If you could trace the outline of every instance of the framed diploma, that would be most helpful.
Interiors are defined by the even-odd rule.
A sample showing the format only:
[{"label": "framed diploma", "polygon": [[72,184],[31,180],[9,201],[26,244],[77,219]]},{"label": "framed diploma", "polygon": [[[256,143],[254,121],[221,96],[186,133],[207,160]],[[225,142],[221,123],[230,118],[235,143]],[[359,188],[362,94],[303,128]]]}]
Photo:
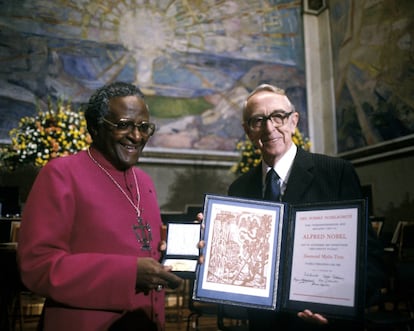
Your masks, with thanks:
[{"label": "framed diploma", "polygon": [[212,195],[206,195],[204,209],[205,234],[204,261],[198,270],[192,299],[213,302],[231,303],[249,307],[255,307],[265,309],[276,309],[279,282],[278,282],[284,208],[284,204],[261,201],[256,201]]},{"label": "framed diploma", "polygon": [[366,249],[366,231],[367,219],[365,201],[360,200],[318,204],[290,205],[282,203],[262,201],[212,195],[206,195],[204,209],[205,232],[204,262],[197,271],[193,299],[203,301],[231,304],[268,310],[297,312],[307,309],[327,316],[356,319],[364,312]]},{"label": "framed diploma", "polygon": [[188,277],[193,278],[197,268],[199,255],[199,250],[198,245],[201,238],[201,226],[199,223],[177,222],[169,222],[167,225],[167,237],[166,235],[167,248],[162,263],[165,265],[172,267],[172,272],[176,273],[180,276],[185,278]]},{"label": "framed diploma", "polygon": [[284,294],[283,305],[287,310],[298,311],[309,309],[329,316],[356,319],[363,315],[365,300],[366,250],[367,245],[366,230],[368,220],[366,212],[365,200],[358,200],[319,204],[291,205],[288,225],[291,238],[287,241],[286,256],[287,268],[284,275],[286,292]]}]

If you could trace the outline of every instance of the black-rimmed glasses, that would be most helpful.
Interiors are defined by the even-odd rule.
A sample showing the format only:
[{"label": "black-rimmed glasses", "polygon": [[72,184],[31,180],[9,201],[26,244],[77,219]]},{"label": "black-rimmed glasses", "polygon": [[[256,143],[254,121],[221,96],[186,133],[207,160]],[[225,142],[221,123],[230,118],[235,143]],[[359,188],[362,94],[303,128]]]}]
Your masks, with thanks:
[{"label": "black-rimmed glasses", "polygon": [[267,120],[270,120],[275,127],[279,127],[284,125],[286,123],[286,119],[293,113],[293,111],[289,112],[280,111],[276,111],[267,116],[254,116],[249,119],[248,119],[247,123],[251,130],[259,130],[263,128],[266,124]]},{"label": "black-rimmed glasses", "polygon": [[135,123],[135,122],[130,120],[122,119],[115,123],[105,118],[102,118],[103,121],[113,127],[117,132],[122,133],[127,133],[131,132],[136,128],[138,129],[140,133],[146,135],[146,136],[150,136],[154,133],[155,129],[155,124],[150,122],[146,122],[144,121],[139,123]]}]

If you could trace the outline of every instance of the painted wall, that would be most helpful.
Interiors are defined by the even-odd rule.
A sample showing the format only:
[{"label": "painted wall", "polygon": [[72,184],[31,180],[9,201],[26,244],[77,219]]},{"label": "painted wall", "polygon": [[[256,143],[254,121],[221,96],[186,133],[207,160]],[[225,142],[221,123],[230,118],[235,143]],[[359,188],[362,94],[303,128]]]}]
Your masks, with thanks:
[{"label": "painted wall", "polygon": [[341,153],[378,144],[395,139],[414,135],[414,45],[414,2],[410,0],[389,1],[385,0],[329,0],[331,24],[332,50],[334,68],[337,132],[337,151]]},{"label": "painted wall", "polygon": [[[117,6],[112,14],[105,6],[96,10],[96,1],[89,1],[90,5],[81,8],[77,5],[71,8],[72,1],[16,1],[0,1],[1,38],[6,46],[0,49],[1,58],[8,61],[0,70],[0,122],[3,127],[8,127],[21,116],[32,113],[36,98],[52,93],[57,96],[62,89],[76,101],[82,100],[97,86],[108,79],[129,77],[134,81],[136,60],[132,55],[136,51],[114,42],[110,30],[122,22],[117,19],[122,11]],[[228,185],[235,177],[228,171],[238,155],[227,150],[213,152],[201,149],[196,155],[193,149],[176,149],[168,146],[163,149],[159,147],[150,148],[141,163],[143,168],[153,176],[157,188],[160,204],[164,211],[183,211],[186,204],[201,204],[205,193],[225,194]],[[331,37],[329,27],[331,15],[338,15],[333,5],[339,1],[332,1],[330,9],[317,16],[308,15],[304,16],[306,36],[307,74],[312,73],[308,83],[307,100],[302,104],[311,103],[311,116],[302,118],[302,123],[310,122],[312,140],[316,151],[335,155],[336,139],[335,92],[335,81],[339,74],[332,75],[332,55],[330,51]],[[362,184],[372,188],[373,215],[386,216],[391,224],[397,219],[413,219],[414,191],[414,177],[412,173],[414,166],[412,142],[396,146],[391,139],[384,148],[365,151],[361,154],[341,155],[353,161],[360,176]],[[0,176],[0,185],[18,185],[22,187],[22,203],[30,185],[31,174],[23,181],[23,173]],[[372,11],[372,5],[381,6],[397,3],[392,1],[346,1],[342,3],[352,3],[352,15],[360,15],[357,5]],[[235,97],[229,98],[218,92],[215,103],[223,105],[241,102],[240,94],[227,94]],[[269,78],[266,74],[268,67],[259,67],[249,80],[252,85]],[[81,76],[76,80],[65,71],[68,67],[91,76],[93,82],[87,77]],[[166,125],[169,130],[186,135],[189,128],[182,123],[177,127]],[[77,30],[77,37],[72,40],[73,34],[64,39],[71,21],[76,19],[79,25],[72,24],[71,29]],[[208,72],[217,66],[223,70],[222,63],[210,62],[212,56],[205,63]],[[218,115],[213,111],[207,111],[197,119],[209,120],[209,116]],[[105,33],[102,37],[105,42],[100,45],[97,31],[103,26]],[[66,16],[59,12],[55,13],[56,6],[66,5]],[[36,16],[29,11],[35,3],[41,12]],[[292,80],[292,72],[280,78],[282,83]],[[195,72],[190,63],[185,61],[181,64],[188,70]],[[240,123],[233,118],[231,128],[239,128]],[[260,17],[260,9],[253,6],[252,13]],[[50,45],[46,42],[54,33],[58,35]],[[300,79],[294,81],[302,83],[304,69],[300,66]],[[53,25],[57,17],[59,22],[68,22],[59,27]],[[172,15],[182,23],[186,15],[179,16]],[[113,20],[100,20],[94,10],[102,16]],[[194,115],[186,114],[185,118],[191,123]],[[126,59],[132,59],[133,65],[126,65]],[[274,49],[279,43],[283,44],[280,39],[276,39]],[[88,61],[84,60],[85,55],[92,55]],[[224,91],[224,86],[218,86],[218,91]],[[30,34],[20,30],[24,29],[34,32]],[[396,2],[407,4],[412,0]],[[395,9],[390,17],[396,18]],[[167,109],[184,109],[176,106]],[[176,6],[182,2],[172,1]],[[236,19],[238,15],[234,14],[230,18]],[[20,23],[23,27],[16,30]],[[177,122],[169,118],[170,123]],[[157,6],[163,5],[161,0]],[[29,77],[37,77],[34,81]]]},{"label": "painted wall", "polygon": [[[304,16],[309,118],[311,139],[315,142],[314,151],[339,156],[350,160],[355,166],[365,190],[371,191],[371,214],[385,219],[384,231],[391,233],[397,221],[404,220],[414,220],[414,176],[412,170],[414,166],[414,135],[406,131],[398,129],[403,126],[412,128],[414,111],[412,100],[414,88],[414,78],[411,74],[414,63],[413,54],[413,1],[384,1],[329,0],[329,9],[317,16],[311,15]],[[353,103],[353,107],[344,107],[342,96],[349,86],[357,91],[356,98],[349,98],[345,104]],[[365,108],[366,100],[374,101],[375,109]],[[394,103],[397,99],[398,107],[382,107],[389,102]],[[380,138],[376,140],[365,139],[373,132]],[[354,119],[352,124],[340,120],[346,117]],[[369,126],[369,130],[361,130],[365,125]],[[349,130],[344,137],[342,129]],[[384,129],[388,130],[389,135],[384,134]],[[363,144],[354,144],[357,140]]]},{"label": "painted wall", "polygon": [[241,127],[241,105],[248,93],[261,82],[272,83],[288,90],[303,119],[301,129],[307,135],[305,77],[304,72],[303,38],[300,1],[285,0],[269,1],[245,0],[206,1],[164,0],[145,1],[79,0],[17,0],[13,1],[0,1],[0,37],[2,41],[0,52],[0,141],[7,141],[10,128],[14,127],[20,117],[34,114],[37,101],[44,106],[48,97],[68,99],[78,105],[86,101],[95,89],[110,81],[121,80],[137,83],[146,95],[153,121],[158,125],[157,134],[147,143],[150,148],[226,151],[234,151],[236,142],[245,136]]},{"label": "painted wall", "polygon": [[[206,1],[162,0],[147,1],[77,0],[17,0],[13,1],[0,1],[0,37],[2,41],[0,52],[0,141],[7,142],[9,130],[15,126],[21,117],[35,114],[37,102],[42,108],[50,97],[68,99],[78,106],[85,102],[96,88],[109,81],[123,80],[137,83],[146,94],[152,117],[158,128],[148,144],[141,165],[154,177],[162,210],[183,210],[186,204],[202,204],[203,194],[209,192],[225,194],[228,185],[234,177],[229,171],[238,156],[234,151],[236,142],[245,136],[241,126],[241,105],[248,93],[261,82],[271,83],[286,89],[301,115],[300,129],[307,135],[307,117],[303,31],[300,1],[285,0],[269,1],[245,0]],[[22,186],[21,203],[25,200],[30,182],[21,183],[22,174],[4,175],[0,184]]]}]

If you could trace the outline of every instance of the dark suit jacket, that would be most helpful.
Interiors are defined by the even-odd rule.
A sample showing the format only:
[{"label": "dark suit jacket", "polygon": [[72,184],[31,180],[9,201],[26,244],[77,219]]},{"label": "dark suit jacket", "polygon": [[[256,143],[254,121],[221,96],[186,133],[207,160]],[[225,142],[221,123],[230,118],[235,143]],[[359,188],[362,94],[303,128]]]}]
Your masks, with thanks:
[{"label": "dark suit jacket", "polygon": [[[363,197],[358,176],[350,162],[337,158],[307,152],[299,148],[293,163],[286,189],[281,201],[292,204],[359,199]],[[261,311],[255,311],[249,315],[251,329],[260,331],[277,329],[302,330],[313,329],[310,325],[302,325],[300,321],[295,320],[295,317]],[[382,285],[383,280],[382,263],[382,248],[370,225],[368,225],[368,280],[367,295],[372,296]],[[228,194],[232,196],[254,199],[262,199],[262,166],[259,165],[235,180],[229,187]]]},{"label": "dark suit jacket", "polygon": [[[358,199],[362,198],[362,194],[359,179],[352,165],[348,162],[344,160],[324,155],[311,153],[298,149],[292,168],[285,193],[282,198],[282,202],[287,202],[292,204],[297,203],[323,202],[345,200]],[[262,170],[261,165],[259,165],[237,179],[229,186],[228,195],[247,198],[258,199],[262,199]]]}]

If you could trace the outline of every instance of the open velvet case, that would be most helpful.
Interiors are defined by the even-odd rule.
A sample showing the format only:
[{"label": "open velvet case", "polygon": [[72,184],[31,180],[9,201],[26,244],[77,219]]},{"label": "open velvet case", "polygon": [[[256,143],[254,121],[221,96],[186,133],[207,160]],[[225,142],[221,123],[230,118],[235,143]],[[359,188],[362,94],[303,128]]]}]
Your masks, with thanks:
[{"label": "open velvet case", "polygon": [[201,223],[194,223],[175,221],[171,221],[167,223],[167,231],[166,236],[167,248],[162,261],[163,265],[171,266],[174,273],[183,278],[194,278],[197,269],[199,256],[200,252],[198,246],[201,236]]}]

